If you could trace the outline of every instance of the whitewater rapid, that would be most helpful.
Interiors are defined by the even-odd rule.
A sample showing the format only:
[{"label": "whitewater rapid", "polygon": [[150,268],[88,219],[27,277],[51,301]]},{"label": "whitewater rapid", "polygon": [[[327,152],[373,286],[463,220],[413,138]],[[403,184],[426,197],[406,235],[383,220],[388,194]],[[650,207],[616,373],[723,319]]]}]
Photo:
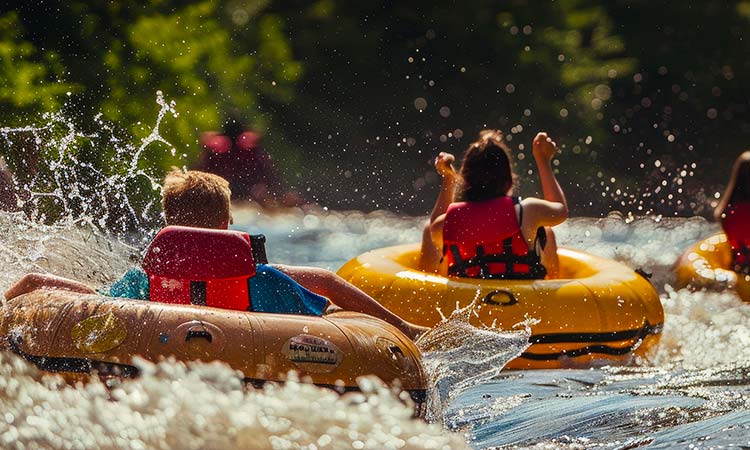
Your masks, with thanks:
[{"label": "whitewater rapid", "polygon": [[[701,218],[634,218],[613,214],[605,218],[575,218],[556,228],[557,242],[653,272],[652,282],[660,293],[666,316],[662,341],[656,352],[639,366],[566,371],[491,372],[445,397],[457,382],[444,375],[451,387],[435,386],[446,401],[432,424],[411,418],[412,411],[389,392],[366,380],[363,393],[342,397],[309,385],[293,383],[257,391],[242,388],[238,375],[220,364],[140,363],[143,377],[119,384],[110,391],[98,382],[72,387],[42,376],[26,363],[8,355],[0,355],[0,448],[145,448],[394,449],[451,449],[514,446],[536,448],[614,448],[727,445],[749,445],[750,415],[746,414],[750,374],[750,307],[732,293],[694,292],[673,289],[672,263],[688,245],[719,230],[716,225]],[[273,262],[323,267],[334,270],[350,258],[371,249],[419,240],[424,219],[383,212],[334,212],[321,209],[295,209],[272,213],[241,207],[234,212],[235,228],[266,235],[269,259]],[[0,214],[0,261],[4,264],[0,285],[3,290],[25,272],[42,271],[74,278],[96,287],[105,286],[138,261],[142,250],[80,225],[34,226],[17,214]],[[496,341],[496,346],[524,348],[522,336],[516,332]],[[456,354],[427,354],[428,364],[449,366]]]}]

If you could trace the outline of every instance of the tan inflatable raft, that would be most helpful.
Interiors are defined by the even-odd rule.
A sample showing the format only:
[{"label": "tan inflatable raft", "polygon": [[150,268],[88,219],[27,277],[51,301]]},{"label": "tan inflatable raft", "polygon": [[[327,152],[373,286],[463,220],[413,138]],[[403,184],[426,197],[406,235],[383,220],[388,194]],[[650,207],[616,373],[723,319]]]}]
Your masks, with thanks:
[{"label": "tan inflatable raft", "polygon": [[418,350],[412,342],[393,326],[366,315],[349,312],[339,312],[320,317],[243,312],[188,305],[174,305],[132,300],[115,299],[55,291],[41,291],[21,296],[5,303],[0,311],[0,345],[33,363],[43,370],[71,376],[96,371],[102,376],[136,376],[138,369],[131,364],[135,354],[154,362],[170,356],[183,360],[222,361],[243,373],[246,381],[255,385],[270,381],[284,381],[289,371],[294,371],[303,379],[309,378],[315,384],[345,391],[357,389],[357,378],[372,374],[391,385],[397,383],[421,406],[425,397],[426,381]]}]

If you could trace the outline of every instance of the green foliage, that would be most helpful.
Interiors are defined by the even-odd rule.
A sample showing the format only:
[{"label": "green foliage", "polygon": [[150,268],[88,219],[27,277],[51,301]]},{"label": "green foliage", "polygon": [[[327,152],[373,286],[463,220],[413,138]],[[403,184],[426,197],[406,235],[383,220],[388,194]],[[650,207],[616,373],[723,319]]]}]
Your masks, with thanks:
[{"label": "green foliage", "polygon": [[7,104],[14,108],[14,114],[5,117],[13,124],[22,112],[31,113],[54,110],[59,107],[66,94],[79,91],[81,87],[74,84],[63,82],[64,68],[57,54],[51,51],[39,52],[35,45],[24,39],[24,30],[15,11],[0,15],[0,104]]},{"label": "green foliage", "polygon": [[[13,132],[0,143],[0,149],[22,185],[36,191],[55,191],[59,193],[42,199],[34,207],[49,220],[62,213],[84,212],[59,194],[60,166],[49,162],[67,160],[65,179],[86,180],[92,189],[104,182],[100,176],[132,178],[136,169],[158,180],[171,165],[190,165],[198,156],[197,138],[200,132],[219,129],[230,115],[262,131],[271,127],[270,116],[260,98],[281,102],[292,101],[295,84],[302,74],[302,64],[294,60],[284,22],[279,16],[264,13],[265,2],[172,1],[162,0],[145,3],[130,1],[104,3],[74,0],[60,4],[21,2],[0,13],[0,107],[9,112],[0,126],[39,122],[46,130]],[[160,108],[155,102],[158,90],[177,105],[179,114],[166,116],[159,132],[172,148],[158,141],[141,152],[137,168],[132,168],[122,143],[113,145],[111,138],[137,143],[150,134]],[[150,180],[143,189],[139,180],[122,184],[120,190],[135,190],[130,201],[143,207],[153,200]],[[71,126],[81,131],[71,140],[65,140],[65,120],[74,120]],[[39,113],[61,111],[71,111],[66,119],[39,117]],[[111,123],[121,130],[106,131],[101,127]],[[107,204],[117,202],[105,194]],[[101,119],[93,119],[101,111]]]},{"label": "green foliage", "polygon": [[[20,16],[30,23],[55,23],[65,37],[39,53],[34,44],[20,39],[13,31],[18,29],[19,13],[12,11],[3,16],[0,50],[2,58],[0,102],[13,107],[16,115],[22,107],[38,112],[58,110],[68,93],[83,93],[71,103],[93,112],[101,111],[105,118],[125,127],[136,138],[143,138],[149,133],[158,109],[154,102],[157,91],[162,91],[167,98],[177,103],[180,114],[163,125],[163,135],[178,151],[149,152],[142,163],[165,169],[172,165],[188,164],[198,155],[197,136],[202,131],[220,128],[229,113],[262,130],[269,126],[270,117],[261,104],[260,97],[267,97],[279,102],[291,102],[295,84],[302,74],[302,66],[293,56],[282,18],[263,13],[264,2],[173,1],[163,0],[147,2],[115,2],[100,5],[84,1],[72,1],[65,3],[60,14],[43,5],[19,5]],[[63,79],[76,79],[77,84],[52,80],[55,75]],[[48,44],[54,36],[40,36],[40,44]],[[80,117],[84,128],[86,118]]]},{"label": "green foliage", "polygon": [[[199,132],[220,127],[227,111],[239,111],[247,122],[262,129],[267,126],[268,117],[259,107],[259,95],[276,95],[282,100],[291,98],[294,82],[300,77],[300,64],[294,61],[282,31],[284,25],[274,16],[258,16],[259,26],[254,35],[258,42],[257,51],[242,46],[240,36],[247,33],[229,28],[218,19],[221,11],[217,2],[205,1],[188,5],[169,14],[157,13],[144,15],[125,28],[126,41],[107,61],[108,70],[119,75],[109,80],[112,92],[101,104],[107,116],[121,123],[151,122],[144,119],[144,106],[130,101],[135,91],[144,101],[158,89],[179,106],[180,116],[165,128],[165,137],[177,147],[180,154],[186,150],[191,159],[196,156],[196,137]],[[132,130],[138,136],[146,130],[137,127]],[[169,160],[164,165],[173,164],[177,161]]]},{"label": "green foliage", "polygon": [[[746,0],[690,2],[652,2],[645,0],[548,0],[389,2],[374,0],[165,0],[101,2],[82,0],[35,2],[12,0],[0,7],[0,107],[4,111],[2,126],[38,121],[40,113],[63,109],[87,134],[99,131],[91,118],[100,112],[136,142],[150,133],[159,107],[154,102],[158,90],[177,104],[178,117],[167,116],[160,130],[175,152],[158,143],[144,152],[140,165],[156,173],[172,165],[190,164],[198,155],[197,135],[220,127],[228,116],[237,116],[264,133],[264,143],[285,172],[330,206],[365,208],[387,207],[421,213],[429,208],[435,180],[427,161],[438,149],[461,153],[477,131],[487,126],[504,130],[516,154],[520,174],[532,169],[528,146],[536,130],[550,131],[565,148],[559,169],[573,204],[583,212],[600,212],[626,205],[612,194],[598,202],[604,179],[617,178],[623,190],[645,190],[651,181],[662,183],[661,173],[644,175],[641,164],[658,159],[707,167],[715,159],[725,167],[750,137],[750,108],[743,88],[750,79],[748,66],[750,3]],[[23,171],[29,137],[1,149],[17,171]],[[104,144],[85,157],[95,169],[110,169],[115,153]],[[525,177],[524,193],[535,193],[534,177]],[[684,206],[666,201],[656,206],[679,211]]]}]

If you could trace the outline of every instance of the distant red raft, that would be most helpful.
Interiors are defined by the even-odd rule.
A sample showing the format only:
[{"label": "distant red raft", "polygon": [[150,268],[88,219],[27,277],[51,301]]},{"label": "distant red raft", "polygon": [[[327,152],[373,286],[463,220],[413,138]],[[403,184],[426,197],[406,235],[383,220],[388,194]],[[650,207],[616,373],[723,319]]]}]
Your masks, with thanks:
[{"label": "distant red raft", "polygon": [[357,378],[373,374],[391,386],[396,384],[409,393],[419,406],[424,402],[427,383],[419,351],[414,344],[392,325],[363,314],[348,312],[338,312],[320,317],[273,314],[226,310],[200,306],[165,304],[144,301],[115,299],[57,291],[42,291],[21,296],[7,302],[0,309],[0,349],[12,351],[46,371],[60,373],[70,379],[80,379],[81,375],[96,371],[101,376],[135,377],[138,371],[131,361],[136,354],[154,363],[171,355],[181,361],[222,361],[243,373],[246,381],[258,386],[268,381],[284,381],[291,370],[295,371],[301,379],[310,379],[314,384],[344,391],[358,390]]},{"label": "distant red raft", "polygon": [[731,251],[729,243],[725,234],[721,233],[700,241],[683,253],[675,265],[675,270],[677,278],[676,287],[681,288],[723,290],[734,289],[743,301],[750,302],[750,276],[731,271]]}]

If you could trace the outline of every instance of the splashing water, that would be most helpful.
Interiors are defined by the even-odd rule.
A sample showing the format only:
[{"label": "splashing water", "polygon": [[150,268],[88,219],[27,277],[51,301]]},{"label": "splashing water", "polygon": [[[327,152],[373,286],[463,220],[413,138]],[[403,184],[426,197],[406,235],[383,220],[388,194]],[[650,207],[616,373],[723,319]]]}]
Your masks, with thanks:
[{"label": "splashing water", "polygon": [[0,354],[0,446],[5,449],[75,448],[80,449],[349,449],[460,449],[466,446],[459,436],[444,433],[439,427],[412,418],[412,411],[378,382],[365,379],[360,384],[362,392],[341,397],[332,391],[294,382],[279,386],[270,385],[261,391],[246,390],[239,375],[220,364],[182,364],[167,362],[154,365],[141,360],[135,362],[143,374],[138,379],[122,383],[110,391],[95,379],[84,386],[70,387],[55,377],[42,377],[33,367],[10,355]]},{"label": "splashing water", "polygon": [[45,225],[30,221],[21,213],[0,213],[0,229],[4,230],[0,235],[0,263],[4,267],[0,276],[0,292],[5,291],[14,282],[28,272],[49,273],[81,281],[95,287],[99,287],[111,284],[137,260],[140,250],[130,246],[88,225],[67,224]]},{"label": "splashing water", "polygon": [[59,223],[67,221],[87,224],[123,234],[137,229],[143,236],[157,227],[161,216],[158,203],[161,176],[143,167],[140,162],[145,150],[157,143],[163,144],[175,155],[175,150],[159,133],[160,125],[168,113],[176,116],[175,103],[165,100],[161,91],[157,91],[156,101],[160,108],[154,125],[149,134],[136,146],[130,143],[130,139],[118,136],[114,126],[104,121],[99,113],[94,119],[95,133],[85,133],[78,130],[74,122],[60,113],[47,113],[42,116],[43,126],[8,127],[0,128],[0,140],[7,149],[6,154],[23,156],[17,163],[17,177],[14,181],[17,194],[17,205],[36,223]]},{"label": "splashing water", "polygon": [[[376,381],[360,379],[361,394],[352,393],[342,397],[332,391],[305,384],[289,383],[280,387],[269,386],[262,390],[246,390],[238,374],[222,364],[164,362],[155,366],[144,361],[135,361],[143,376],[123,382],[110,391],[95,377],[85,386],[68,386],[55,377],[44,377],[32,366],[12,354],[0,354],[0,449],[40,448],[119,449],[278,449],[456,449],[467,448],[462,437],[414,418],[412,407]],[[22,213],[0,213],[0,225],[5,231],[0,238],[0,259],[7,267],[0,275],[0,288],[5,289],[22,274],[31,271],[48,272],[83,281],[94,287],[108,284],[126,269],[138,250],[87,226],[74,224],[40,225],[27,221]]]},{"label": "splashing water", "polygon": [[[709,435],[726,443],[746,443],[737,434],[750,420],[727,411],[742,407],[749,396],[747,341],[750,337],[750,305],[742,304],[733,293],[674,291],[662,284],[660,288],[667,318],[661,345],[651,360],[652,367],[546,371],[499,372],[499,367],[528,345],[523,331],[501,333],[465,327],[468,311],[456,311],[422,342],[428,365],[449,376],[438,386],[443,391],[435,415],[448,429],[466,432],[473,448],[513,445],[531,448],[621,448],[627,445],[675,445],[685,435],[692,444]],[[253,210],[238,210],[238,227],[268,235],[269,257],[275,262],[338,267],[349,254],[417,239],[422,219],[383,213],[336,212],[294,209],[272,215]],[[90,281],[94,285],[116,277],[125,269],[132,248],[74,226],[32,226],[14,214],[1,215],[3,227],[11,231],[2,236],[3,261],[8,261],[8,271],[0,275],[0,285],[5,286],[26,269],[44,270]],[[627,224],[624,218],[611,217],[604,219],[576,219],[556,229],[562,245],[571,245],[653,271],[657,279],[671,281],[671,263],[691,241],[715,232],[715,226],[700,219],[637,219]],[[67,396],[66,406],[50,401],[50,415],[85,434],[101,426],[77,417],[94,401],[85,388],[51,387],[26,374],[29,368],[16,361],[7,377],[27,390],[39,389],[41,398]],[[405,442],[413,433],[433,442],[450,442],[453,449],[462,445],[435,427],[423,435],[411,421],[394,412],[396,419],[376,417],[365,419],[344,402],[320,404],[320,411],[345,411],[344,423],[369,420],[370,432],[392,433],[393,426]],[[329,414],[316,414],[308,409],[297,415],[294,403],[278,391],[261,391],[243,398],[263,410],[266,401],[280,406],[270,422],[325,429]],[[163,405],[165,409],[183,409],[186,396],[175,388],[147,390],[135,381],[131,392],[144,391],[138,401]],[[98,401],[121,415],[143,415],[139,405],[118,400]],[[21,417],[36,415],[41,408],[18,397],[6,400]],[[133,423],[114,419],[103,433],[111,439],[129,435]],[[202,443],[225,442],[210,434],[215,429],[212,417],[202,415]],[[303,394],[294,393],[311,405],[326,392],[307,385]],[[157,370],[149,382],[175,384],[166,372],[185,369],[170,368]],[[218,395],[214,387],[191,385],[191,396]],[[352,447],[353,439],[331,440],[328,448]],[[461,369],[483,374],[467,383],[462,383]],[[480,347],[461,347],[463,342],[486,345],[490,354],[472,351]],[[166,448],[170,445],[144,439],[144,448]],[[299,441],[288,448],[304,448],[311,441]],[[225,430],[228,413],[216,417]],[[457,347],[440,346],[449,337]],[[259,440],[270,432],[255,430]],[[467,360],[478,363],[474,368],[462,362]],[[242,395],[230,390],[229,397]],[[373,401],[390,402],[377,396]],[[270,444],[263,448],[284,448]],[[151,422],[138,424],[146,429]]]},{"label": "splashing water", "polygon": [[[144,376],[115,386],[110,392],[96,379],[84,386],[70,387],[53,378],[46,378],[16,357],[0,353],[0,447],[5,448],[241,448],[466,448],[465,439],[444,429],[463,431],[472,448],[609,448],[750,445],[750,401],[750,305],[741,303],[734,293],[674,291],[671,265],[686,247],[718,229],[701,218],[632,217],[614,213],[602,219],[575,218],[556,228],[558,242],[655,273],[652,281],[661,294],[666,316],[661,345],[644,366],[577,370],[501,372],[502,366],[528,347],[528,331],[477,329],[467,324],[471,309],[458,310],[419,342],[436,387],[432,414],[445,428],[411,419],[412,411],[392,393],[367,380],[362,383],[363,393],[342,398],[313,386],[295,383],[246,392],[236,374],[220,364],[138,363]],[[130,145],[97,117],[98,133],[83,134],[59,116],[49,115],[46,127],[0,128],[1,142],[17,146],[25,133],[34,137],[34,148],[52,157],[52,175],[40,173],[18,188],[30,187],[28,196],[18,196],[26,213],[0,213],[0,260],[4,265],[0,285],[3,289],[27,271],[47,272],[78,279],[98,288],[111,282],[135,262],[158,219],[156,199],[159,176],[140,166],[139,159],[150,145],[170,145],[159,136],[160,121],[175,108],[159,95],[160,113],[152,133],[137,146]],[[235,210],[236,228],[267,234],[270,260],[281,263],[314,265],[334,269],[355,255],[374,248],[419,240],[423,219],[386,213],[338,212],[308,208],[271,213],[254,209]],[[86,159],[92,141],[109,142],[108,150],[127,175],[112,175]],[[145,202],[130,201],[144,192]],[[89,188],[83,179],[97,180]],[[46,226],[56,216],[64,220]],[[109,226],[115,234],[100,231]]]},{"label": "splashing water", "polygon": [[[143,361],[133,361],[143,374],[138,379],[117,384],[110,392],[95,376],[84,386],[69,387],[55,377],[42,377],[36,369],[13,355],[0,353],[0,407],[5,413],[0,419],[0,448],[124,448],[143,449],[180,448],[222,448],[379,449],[383,448],[432,449],[465,448],[464,439],[413,417],[413,406],[375,380],[362,379],[358,382],[363,393],[340,396],[332,391],[294,382],[258,391],[247,391],[239,376],[223,364],[163,362],[155,366]],[[45,170],[33,170],[30,178],[15,180],[19,206],[24,212],[0,213],[0,260],[6,264],[0,276],[0,289],[4,290],[26,272],[46,272],[78,280],[95,287],[106,286],[139,260],[140,248],[150,236],[159,218],[155,200],[160,188],[157,175],[139,164],[146,149],[156,143],[172,147],[159,134],[160,123],[167,113],[176,114],[174,102],[166,102],[159,91],[156,102],[161,106],[155,126],[137,147],[117,137],[113,127],[96,117],[97,134],[82,133],[60,113],[43,116],[47,124],[41,127],[1,128],[0,134],[7,147],[18,146],[32,136],[32,151],[50,160]],[[99,145],[105,145],[110,158],[108,167],[98,167],[85,157]]]},{"label": "splashing water", "polygon": [[423,355],[423,362],[426,370],[430,377],[430,384],[435,387],[431,393],[427,419],[445,421],[441,416],[448,403],[468,388],[490,380],[499,374],[503,367],[529,347],[530,328],[526,326],[524,331],[510,332],[483,326],[479,328],[470,325],[469,321],[476,308],[479,297],[479,291],[473,301],[464,308],[457,308],[450,315],[429,331],[421,336],[416,343]]}]

